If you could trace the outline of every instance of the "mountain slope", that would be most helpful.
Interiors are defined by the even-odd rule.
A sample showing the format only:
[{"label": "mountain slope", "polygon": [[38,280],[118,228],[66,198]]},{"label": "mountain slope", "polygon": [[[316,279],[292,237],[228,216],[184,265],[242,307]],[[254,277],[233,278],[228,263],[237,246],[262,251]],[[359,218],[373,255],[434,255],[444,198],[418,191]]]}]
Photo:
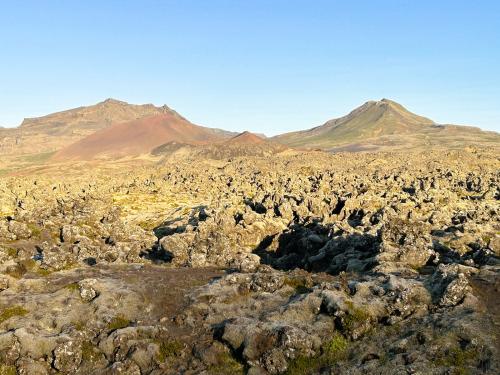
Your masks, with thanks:
[{"label": "mountain slope", "polygon": [[417,115],[405,109],[402,105],[387,99],[383,99],[379,101],[370,101],[357,108],[344,117],[331,120],[320,126],[308,130],[289,133],[273,137],[275,141],[294,147],[320,148],[332,151],[342,150],[353,151],[368,149],[382,149],[415,148],[429,146],[460,147],[467,144],[480,144],[493,145],[498,144],[500,137],[496,132],[484,132],[477,128],[461,126],[445,125],[438,125],[428,118]]},{"label": "mountain slope", "polygon": [[128,122],[116,124],[96,132],[61,150],[54,155],[52,160],[88,160],[96,158],[115,158],[129,156],[135,156],[148,153],[154,148],[168,142],[177,142],[195,144],[218,141],[227,136],[225,132],[195,125],[175,113],[164,113],[159,115],[152,116]]},{"label": "mountain slope", "polygon": [[51,114],[42,117],[25,119],[19,127],[14,129],[0,129],[0,154],[31,154],[53,152],[77,141],[97,131],[108,127],[116,123],[120,123],[162,114],[167,114],[180,119],[184,118],[166,105],[159,107],[150,104],[136,105],[113,99],[108,99],[93,105],[80,107]]}]

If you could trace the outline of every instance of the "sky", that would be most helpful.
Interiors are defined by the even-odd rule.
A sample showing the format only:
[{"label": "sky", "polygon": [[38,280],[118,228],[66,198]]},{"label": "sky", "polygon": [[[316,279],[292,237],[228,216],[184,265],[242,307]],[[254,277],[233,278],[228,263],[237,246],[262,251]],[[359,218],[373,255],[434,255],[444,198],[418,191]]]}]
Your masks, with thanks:
[{"label": "sky", "polygon": [[397,101],[412,111],[441,123],[473,125],[500,132],[500,1],[424,0],[334,1],[262,0],[94,1],[53,0],[17,1],[0,0],[0,126],[18,126],[24,117],[35,117],[61,110],[95,103],[110,97],[136,104],[151,103],[170,106],[194,123],[236,131],[248,130],[270,135],[317,126],[332,118],[340,117],[366,101],[387,98]]}]

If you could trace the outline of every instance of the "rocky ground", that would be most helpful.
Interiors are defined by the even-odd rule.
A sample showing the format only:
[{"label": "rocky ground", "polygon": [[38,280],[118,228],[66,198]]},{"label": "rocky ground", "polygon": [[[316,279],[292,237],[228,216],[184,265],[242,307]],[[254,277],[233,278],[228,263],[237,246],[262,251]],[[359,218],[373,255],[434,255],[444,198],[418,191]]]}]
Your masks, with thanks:
[{"label": "rocky ground", "polygon": [[499,316],[500,286],[500,155],[496,149],[399,153],[329,154],[318,152],[212,160],[165,161],[160,165],[82,168],[73,166],[52,167],[0,178],[0,374],[240,374],[496,374],[500,372]]}]

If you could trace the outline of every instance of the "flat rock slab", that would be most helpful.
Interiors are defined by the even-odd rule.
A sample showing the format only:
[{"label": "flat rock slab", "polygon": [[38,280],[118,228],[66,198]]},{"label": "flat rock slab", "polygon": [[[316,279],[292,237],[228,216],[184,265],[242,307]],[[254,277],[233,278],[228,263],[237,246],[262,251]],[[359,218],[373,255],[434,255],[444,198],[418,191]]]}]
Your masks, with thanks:
[{"label": "flat rock slab", "polygon": [[68,318],[64,314],[65,306],[71,305],[75,308],[85,309],[87,304],[81,301],[78,291],[78,283],[83,280],[92,279],[96,280],[94,287],[100,295],[92,303],[94,311],[104,314],[109,311],[103,307],[110,307],[109,315],[125,314],[131,320],[140,319],[141,324],[154,324],[161,318],[170,318],[183,309],[187,302],[186,295],[195,288],[205,284],[211,280],[222,275],[222,271],[213,268],[183,269],[141,264],[103,264],[90,267],[86,267],[52,273],[46,276],[41,276],[35,273],[28,273],[8,289],[1,292],[1,297],[0,307],[17,306],[22,306],[28,311],[16,325],[25,327],[30,324],[30,318],[33,314],[42,315],[50,314],[55,320]]}]

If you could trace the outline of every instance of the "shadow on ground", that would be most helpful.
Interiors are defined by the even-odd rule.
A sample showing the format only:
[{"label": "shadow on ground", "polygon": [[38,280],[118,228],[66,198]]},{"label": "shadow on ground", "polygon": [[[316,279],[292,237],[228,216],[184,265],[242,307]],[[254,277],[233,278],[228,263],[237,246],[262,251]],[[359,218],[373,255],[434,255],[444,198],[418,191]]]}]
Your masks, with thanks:
[{"label": "shadow on ground", "polygon": [[341,231],[333,232],[331,228],[317,223],[307,225],[295,224],[281,234],[266,237],[253,252],[261,257],[261,264],[266,264],[280,270],[290,270],[298,268],[313,272],[325,272],[335,275],[345,271],[350,272],[362,272],[373,268],[376,264],[373,257],[380,252],[380,241],[378,237],[367,234],[346,234]]}]

